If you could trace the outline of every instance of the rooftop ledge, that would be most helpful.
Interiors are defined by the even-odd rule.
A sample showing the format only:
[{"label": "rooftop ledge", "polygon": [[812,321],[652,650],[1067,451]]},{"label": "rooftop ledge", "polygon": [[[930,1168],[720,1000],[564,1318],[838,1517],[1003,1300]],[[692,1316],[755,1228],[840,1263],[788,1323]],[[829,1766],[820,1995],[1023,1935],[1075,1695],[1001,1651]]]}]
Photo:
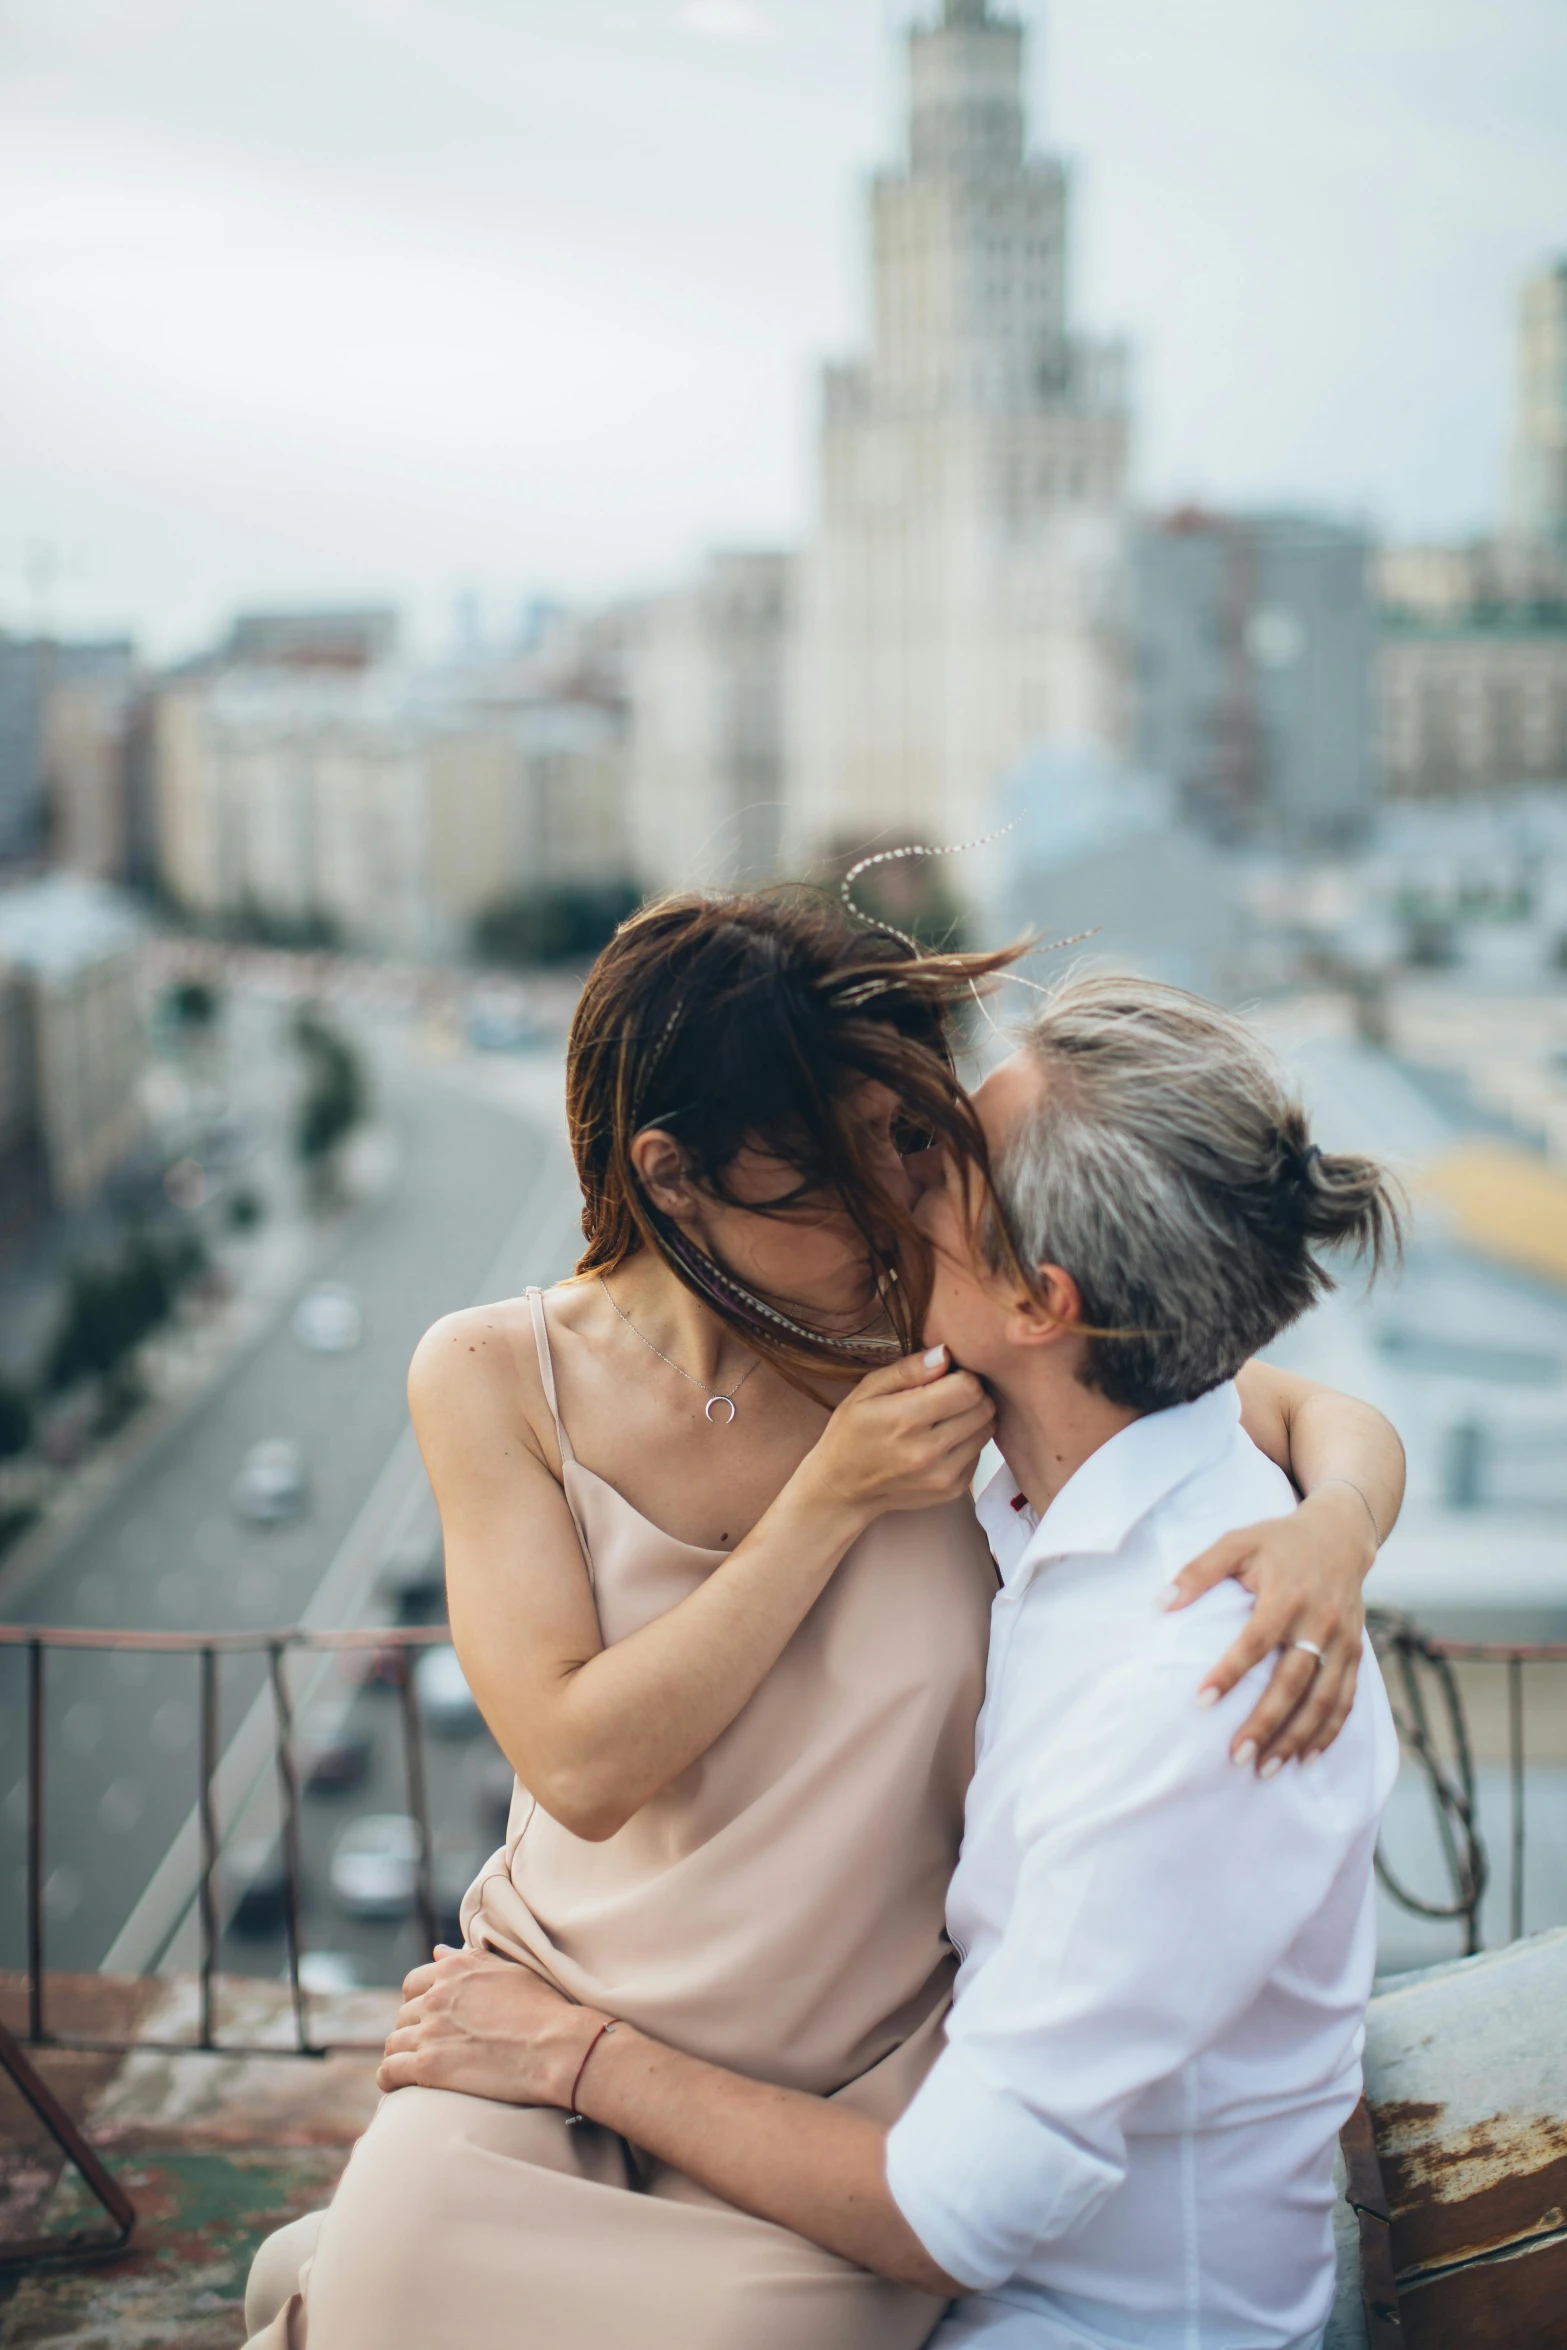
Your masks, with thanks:
[{"label": "rooftop ledge", "polygon": [[[277,2056],[212,2052],[97,2054],[47,2047],[26,2053],[136,2202],[137,2219],[129,2245],[111,2258],[0,2276],[0,2349],[112,2350],[237,2350],[244,2340],[243,2289],[254,2248],[275,2227],[329,2200],[349,2149],[375,2110],[375,2053],[394,2020],[399,1993],[384,1988],[310,1997],[311,2035],[330,2050],[315,2059],[292,2053],[294,2018],[287,1984],[224,1976],[217,2001],[217,2037],[280,2051]],[[194,2040],[199,2028],[200,1986],[196,1976],[145,1978],[52,1974],[48,1980],[48,2028],[63,2039]],[[88,2226],[98,2217],[95,2201],[7,2079],[0,2072],[0,2242]],[[26,1978],[0,1973],[0,2020],[19,2037],[27,2027]]]},{"label": "rooftop ledge", "polygon": [[[1385,1983],[1371,2003],[1366,2036],[1366,2098],[1342,2134],[1337,2215],[1339,2288],[1325,2350],[1547,2350],[1560,2343],[1567,2273],[1567,1928]],[[289,2053],[295,2025],[286,1984],[228,1977],[218,1985],[217,2030],[248,2050],[148,2049],[105,2055],[46,2048],[27,2051],[138,2207],[130,2244],[104,2260],[27,2271],[0,2284],[0,2350],[241,2350],[244,2284],[254,2248],[271,2229],[329,2200],[349,2148],[374,2111],[377,2052],[397,2008],[393,1990],[311,1997],[311,2032],[329,2051],[317,2057]],[[193,2040],[202,2010],[199,1978],[129,1979],[87,1975],[48,1977],[50,2030],[77,2039]],[[0,2233],[6,2240],[80,2226],[96,2216],[89,2196],[0,2072]],[[0,2020],[19,2035],[26,2025],[26,1978],[0,1975]]]}]

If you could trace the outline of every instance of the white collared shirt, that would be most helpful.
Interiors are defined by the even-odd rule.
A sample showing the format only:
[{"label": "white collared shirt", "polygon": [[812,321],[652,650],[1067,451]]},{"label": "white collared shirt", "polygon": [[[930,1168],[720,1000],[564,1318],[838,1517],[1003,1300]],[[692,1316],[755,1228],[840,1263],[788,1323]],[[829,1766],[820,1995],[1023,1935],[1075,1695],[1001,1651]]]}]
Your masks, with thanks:
[{"label": "white collared shirt", "polygon": [[[1331,2167],[1335,2135],[1359,2094],[1363,2016],[1375,1961],[1372,1862],[1378,1817],[1397,1768],[1396,1733],[1368,1645],[1351,1719],[1327,1755],[1264,1782],[1228,1760],[1229,1741],[1267,1682],[1265,1664],[1211,1711],[1196,1704],[1198,1683],[1241,1628],[1252,1602],[1233,1580],[1175,1614],[1157,1604],[1175,1573],[1223,1532],[1291,1509],[1289,1484],[1241,1432],[1237,1391],[1231,1386],[1133,1423],[1089,1457],[1036,1524],[1004,1470],[979,1505],[1002,1575],[960,1861],[948,1895],[948,1929],[962,1959],[944,2052],[887,2142],[887,2179],[899,2209],[946,2273],[991,2297],[996,2334],[1038,2344],[1157,2345],[1159,2350],[1277,2350],[1316,2337],[1332,2298]],[[990,2330],[985,2310],[963,2304],[964,2342]]]}]

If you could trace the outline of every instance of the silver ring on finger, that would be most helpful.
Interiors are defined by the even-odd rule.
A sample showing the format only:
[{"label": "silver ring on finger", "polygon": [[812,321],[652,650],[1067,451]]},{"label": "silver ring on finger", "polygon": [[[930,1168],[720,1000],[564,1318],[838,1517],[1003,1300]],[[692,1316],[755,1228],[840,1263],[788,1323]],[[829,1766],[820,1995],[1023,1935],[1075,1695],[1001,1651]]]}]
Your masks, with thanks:
[{"label": "silver ring on finger", "polygon": [[1291,1643],[1292,1648],[1310,1655],[1315,1661],[1317,1669],[1321,1668],[1323,1661],[1323,1649],[1316,1643],[1308,1639],[1300,1638]]}]

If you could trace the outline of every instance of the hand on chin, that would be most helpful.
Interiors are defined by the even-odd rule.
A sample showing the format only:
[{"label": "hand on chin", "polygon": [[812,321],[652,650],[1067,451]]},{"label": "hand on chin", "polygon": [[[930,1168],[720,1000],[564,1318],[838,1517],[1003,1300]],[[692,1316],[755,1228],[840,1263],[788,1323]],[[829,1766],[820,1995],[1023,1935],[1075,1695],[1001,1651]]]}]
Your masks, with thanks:
[{"label": "hand on chin", "polygon": [[383,2092],[411,2085],[451,2090],[506,2103],[567,2107],[582,2054],[604,2018],[567,2000],[526,1966],[475,1951],[439,1948],[433,1961],[412,1971],[404,1981],[402,2005],[376,2077]]}]

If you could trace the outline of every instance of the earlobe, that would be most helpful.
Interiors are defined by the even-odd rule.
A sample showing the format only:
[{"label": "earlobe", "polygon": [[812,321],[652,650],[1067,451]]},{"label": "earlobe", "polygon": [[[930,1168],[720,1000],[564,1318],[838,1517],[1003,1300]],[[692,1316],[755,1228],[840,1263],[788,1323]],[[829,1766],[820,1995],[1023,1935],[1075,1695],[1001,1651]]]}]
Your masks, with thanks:
[{"label": "earlobe", "polygon": [[1036,1286],[1032,1292],[1019,1294],[1008,1320],[1008,1340],[1015,1345],[1039,1345],[1051,1343],[1073,1331],[1083,1320],[1082,1298],[1075,1279],[1061,1267],[1042,1263],[1037,1269]]},{"label": "earlobe", "polygon": [[1009,1344],[1030,1347],[1048,1343],[1059,1335],[1063,1325],[1046,1308],[1040,1300],[1022,1294],[1016,1300],[1007,1316],[1006,1334]]}]

